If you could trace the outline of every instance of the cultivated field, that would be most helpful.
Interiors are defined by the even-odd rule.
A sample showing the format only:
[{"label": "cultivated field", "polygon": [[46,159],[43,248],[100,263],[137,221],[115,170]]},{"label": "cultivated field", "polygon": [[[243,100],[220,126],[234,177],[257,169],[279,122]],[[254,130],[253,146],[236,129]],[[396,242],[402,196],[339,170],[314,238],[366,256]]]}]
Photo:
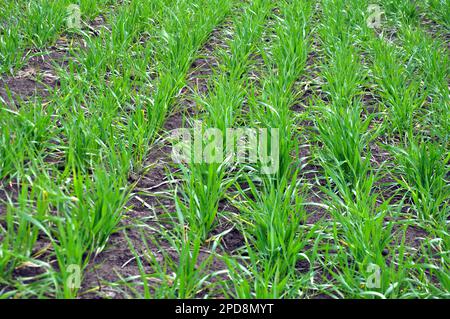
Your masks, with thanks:
[{"label": "cultivated field", "polygon": [[32,0],[1,1],[0,9],[0,298],[450,298],[450,205],[450,54],[450,0]]}]

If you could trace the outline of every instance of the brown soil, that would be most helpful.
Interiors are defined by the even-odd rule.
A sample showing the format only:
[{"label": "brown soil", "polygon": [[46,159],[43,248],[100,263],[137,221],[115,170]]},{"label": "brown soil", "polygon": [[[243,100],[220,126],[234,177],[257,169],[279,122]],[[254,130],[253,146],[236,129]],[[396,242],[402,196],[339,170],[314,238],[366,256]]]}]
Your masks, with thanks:
[{"label": "brown soil", "polygon": [[[50,47],[44,51],[39,51],[33,50],[28,53],[29,59],[27,65],[23,69],[18,71],[14,76],[5,76],[0,79],[0,98],[9,104],[12,102],[17,106],[22,101],[32,100],[34,98],[45,99],[50,95],[54,88],[59,85],[59,79],[56,71],[56,67],[65,67],[68,57],[68,43],[66,39],[59,39],[55,45]],[[11,93],[12,100],[11,102],[8,93],[8,88]]]}]

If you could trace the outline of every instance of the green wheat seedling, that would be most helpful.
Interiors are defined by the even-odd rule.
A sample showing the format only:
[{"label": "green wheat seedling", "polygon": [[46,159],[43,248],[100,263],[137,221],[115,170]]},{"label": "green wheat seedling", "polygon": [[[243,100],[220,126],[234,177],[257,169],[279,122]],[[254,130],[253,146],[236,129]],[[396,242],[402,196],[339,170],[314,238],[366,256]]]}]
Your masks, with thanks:
[{"label": "green wheat seedling", "polygon": [[249,190],[248,194],[239,188],[240,200],[243,204],[234,203],[249,221],[249,225],[245,232],[252,237],[251,241],[255,246],[255,251],[257,251],[260,259],[266,260],[265,265],[267,267],[277,268],[277,272],[282,276],[286,276],[294,269],[306,242],[308,235],[300,234],[300,225],[306,222],[306,212],[303,205],[303,199],[300,194],[300,182],[295,179],[299,176],[297,171],[292,174],[292,179],[284,178],[278,183],[266,179],[262,188],[258,188],[250,179],[247,179]]},{"label": "green wheat seedling", "polygon": [[420,292],[422,298],[449,298],[450,278],[448,271],[450,259],[449,256],[449,240],[448,227],[443,228],[434,229],[434,238],[426,240],[420,248],[419,251],[424,260],[416,265],[415,269],[418,274],[415,279],[416,279],[417,286],[422,287]]},{"label": "green wheat seedling", "polygon": [[303,296],[303,288],[309,284],[307,282],[308,276],[297,277],[289,276],[284,276],[280,274],[277,267],[271,267],[266,265],[265,261],[260,260],[258,252],[252,249],[249,243],[246,249],[249,257],[242,261],[235,257],[231,258],[225,257],[225,263],[227,264],[229,280],[224,283],[223,294],[228,298],[253,299],[268,299],[291,298],[299,298]]},{"label": "green wheat seedling", "polygon": [[389,19],[396,22],[396,24],[408,23],[409,24],[417,24],[419,20],[419,13],[416,8],[416,3],[406,0],[398,0],[400,1],[392,0],[380,0],[381,4],[385,9]]},{"label": "green wheat seedling", "polygon": [[423,80],[429,88],[429,93],[435,96],[448,97],[448,87],[447,80],[450,69],[450,59],[441,42],[429,36],[426,32],[419,28],[405,25],[400,28],[400,32],[401,46],[406,59],[412,60],[408,65],[417,76],[423,77]]},{"label": "green wheat seedling", "polygon": [[30,145],[27,143],[26,134],[14,129],[18,128],[12,123],[15,119],[15,117],[10,115],[5,109],[0,109],[3,119],[9,119],[6,121],[2,120],[0,128],[1,133],[0,138],[1,138],[0,153],[0,178],[3,180],[14,176],[22,171],[27,155],[27,149],[30,149]]},{"label": "green wheat seedling", "polygon": [[373,73],[380,88],[379,94],[385,102],[388,107],[387,111],[389,115],[389,122],[391,122],[394,130],[403,135],[407,133],[412,128],[414,112],[422,106],[426,97],[422,92],[421,84],[417,80],[409,79],[407,70],[395,49],[382,40],[376,41],[373,45],[375,60],[373,67]]},{"label": "green wheat seedling", "polygon": [[0,73],[12,73],[18,69],[22,66],[22,57],[24,53],[23,49],[21,48],[23,40],[19,32],[19,26],[13,26],[5,30],[1,30],[0,35]]},{"label": "green wheat seedling", "polygon": [[24,38],[36,48],[44,48],[44,46],[55,41],[58,35],[63,29],[65,27],[66,5],[62,2],[57,2],[45,0],[40,0],[31,2],[27,5],[23,22],[22,29],[24,33]]},{"label": "green wheat seedling", "polygon": [[[52,296],[56,285],[56,276],[49,259],[42,260],[39,256],[46,252],[49,247],[45,247],[39,251],[35,247],[38,238],[43,238],[42,225],[48,218],[53,203],[47,191],[43,190],[43,184],[49,181],[43,176],[38,176],[35,181],[24,182],[18,191],[17,197],[9,198],[7,203],[0,203],[6,206],[6,214],[0,217],[0,224],[5,225],[0,227],[0,236],[2,240],[0,247],[0,266],[2,273],[0,280],[1,283],[10,287],[13,295],[25,297],[35,297],[40,298]],[[33,275],[21,278],[22,277],[13,274],[29,267],[33,267],[36,271]]]},{"label": "green wheat seedling", "polygon": [[219,207],[219,200],[223,198],[227,190],[234,180],[225,179],[225,170],[221,164],[197,164],[193,163],[186,167],[182,166],[184,183],[181,197],[176,196],[176,210],[182,225],[187,224],[193,233],[198,234],[199,238],[204,241],[208,238],[209,233],[215,224]]},{"label": "green wheat seedling", "polygon": [[[154,141],[157,130],[162,124],[170,109],[174,97],[184,85],[185,75],[194,57],[197,50],[206,40],[211,31],[223,20],[230,9],[230,2],[222,0],[218,0],[213,3],[202,3],[193,4],[188,1],[177,3],[178,15],[178,19],[174,19],[171,24],[162,25],[162,34],[161,39],[164,44],[156,51],[157,59],[161,62],[158,65],[158,73],[160,74],[158,87],[154,95],[152,103],[147,108],[148,120],[147,137],[150,142]],[[187,10],[196,14],[186,15],[181,13]],[[189,26],[196,25],[194,33]]]},{"label": "green wheat seedling", "polygon": [[[404,237],[398,242],[392,246],[388,243],[391,239],[392,224],[382,225],[382,215],[375,215],[365,221],[348,218],[341,218],[341,222],[335,227],[335,238],[339,240],[337,247],[337,254],[330,254],[326,252],[324,256],[329,263],[327,268],[334,280],[329,284],[333,295],[340,298],[375,298],[379,299],[392,298],[407,298],[405,291],[415,292],[418,286],[411,279],[414,262],[405,250]],[[390,247],[396,247],[389,255],[395,262],[387,262],[386,252],[390,251]],[[336,211],[335,217],[339,218],[344,211]],[[342,229],[338,230],[336,227],[342,227]],[[404,230],[398,234],[404,234]]]},{"label": "green wheat seedling", "polygon": [[114,2],[110,0],[80,0],[76,2],[79,2],[80,11],[82,19],[92,20],[93,19],[98,16],[102,13],[106,13],[108,5],[114,4]]},{"label": "green wheat seedling", "polygon": [[229,280],[226,284],[224,293],[233,297],[242,298],[298,298],[304,294],[312,275],[312,268],[306,273],[300,274],[297,269],[299,262],[304,261],[312,264],[317,254],[316,248],[309,253],[304,253],[307,244],[314,240],[316,229],[305,226],[307,215],[305,210],[301,180],[298,180],[298,172],[293,172],[279,182],[265,180],[263,187],[257,186],[248,178],[249,190],[245,190],[238,188],[239,198],[234,204],[240,211],[243,220],[240,226],[246,239],[245,251],[248,257],[224,256],[224,260],[227,264]]},{"label": "green wheat seedling", "polygon": [[423,4],[426,9],[426,13],[430,16],[436,21],[440,24],[444,25],[448,31],[450,28],[450,4],[449,0],[427,0],[423,2]]},{"label": "green wheat seedling", "polygon": [[334,101],[337,106],[341,105],[346,108],[351,104],[353,99],[360,91],[360,84],[362,83],[364,76],[361,66],[358,62],[356,52],[351,46],[343,45],[342,47],[338,47],[331,58],[331,62],[328,64],[326,69],[322,72],[325,82],[323,90]]},{"label": "green wheat seedling", "polygon": [[369,155],[363,157],[362,155],[368,144],[374,137],[374,132],[369,131],[370,117],[362,121],[361,118],[361,109],[358,103],[356,105],[347,109],[341,109],[324,105],[320,107],[321,112],[321,116],[316,118],[316,123],[318,130],[317,140],[323,145],[318,155],[318,158],[325,170],[329,172],[331,177],[340,193],[349,200],[353,197],[354,191],[360,187],[359,182],[365,178],[370,169],[370,159]]},{"label": "green wheat seedling", "polygon": [[[341,34],[347,30],[351,30],[353,13],[343,12],[335,16],[331,13],[344,5],[339,1],[326,1],[324,23],[321,27],[322,42],[328,47],[328,61],[323,65],[324,89],[331,101],[328,105],[318,100],[316,102],[319,113],[316,117],[316,125],[318,129],[317,141],[323,145],[317,157],[326,171],[327,170],[333,175],[332,179],[341,195],[351,197],[358,184],[359,180],[367,174],[369,166],[369,158],[361,155],[372,137],[368,130],[371,118],[361,120],[361,103],[357,99],[361,89],[361,85],[365,79],[361,63],[357,58],[357,51],[349,44],[355,33],[349,32],[347,36]],[[337,23],[342,19],[345,23]]]},{"label": "green wheat seedling", "polygon": [[32,159],[37,162],[44,157],[44,154],[49,151],[51,144],[51,139],[56,135],[55,124],[52,118],[53,105],[44,106],[41,101],[37,100],[32,104],[26,104],[18,101],[20,110],[15,110],[5,105],[4,107],[0,106],[0,139],[2,143],[0,145],[0,178],[5,180],[14,178],[19,179],[23,176],[28,161]]},{"label": "green wheat seedling", "polygon": [[391,147],[391,150],[396,159],[397,164],[396,169],[400,175],[396,179],[405,191],[407,191],[414,203],[417,218],[424,222],[436,222],[444,228],[449,214],[448,200],[450,197],[450,191],[448,177],[450,156],[448,151],[440,145],[431,142],[427,142],[409,138],[406,147]]},{"label": "green wheat seedling", "polygon": [[450,74],[450,59],[446,51],[441,42],[432,38],[419,28],[406,25],[400,29],[400,34],[405,55],[409,56],[412,61],[410,64],[415,74],[422,79],[426,92],[428,96],[422,108],[417,111],[418,115],[415,121],[417,128],[415,134],[436,136],[445,145],[449,139],[449,127],[450,123],[449,118],[450,97],[448,93],[448,78]]},{"label": "green wheat seedling", "polygon": [[26,215],[31,213],[32,209],[30,205],[35,196],[38,197],[35,214],[36,218],[41,218],[45,216],[47,209],[45,199],[40,196],[33,191],[28,195],[29,189],[28,185],[23,185],[17,200],[17,204],[14,206],[10,198],[7,206],[6,215],[2,216],[5,220],[5,228],[1,227],[2,233],[2,241],[0,253],[1,254],[0,263],[0,268],[2,281],[9,279],[15,268],[22,262],[31,257],[32,251],[38,235],[38,229],[31,223],[27,220]]},{"label": "green wheat seedling", "polygon": [[227,43],[227,49],[219,48],[217,54],[220,59],[220,64],[218,67],[217,74],[213,79],[210,92],[206,97],[201,98],[200,102],[208,113],[204,120],[207,126],[217,128],[224,132],[235,125],[241,111],[244,100],[244,96],[249,85],[247,73],[253,60],[251,55],[255,53],[263,31],[265,22],[269,14],[272,7],[271,1],[260,0],[242,7],[243,13],[235,18],[233,22],[233,37]]},{"label": "green wheat seedling", "polygon": [[201,246],[202,240],[198,237],[196,233],[189,230],[185,227],[181,227],[173,232],[161,227],[158,232],[160,236],[160,239],[153,238],[141,232],[141,236],[144,252],[137,251],[128,237],[127,240],[131,251],[135,257],[139,268],[139,276],[130,278],[123,278],[119,284],[131,292],[131,297],[148,299],[161,298],[196,298],[200,292],[206,291],[211,284],[207,281],[212,274],[208,274],[208,268],[214,255],[215,246],[204,255]]},{"label": "green wheat seedling", "polygon": [[[31,46],[42,49],[54,43],[58,37],[62,35],[67,29],[68,9],[74,2],[69,0],[59,1],[38,0],[31,2],[5,3],[0,9],[2,13],[0,19],[8,21],[5,25],[1,24],[0,31],[0,58],[1,72],[8,72],[12,73],[20,68],[26,60],[25,51]],[[108,4],[108,0],[95,1],[89,0],[80,0],[80,6],[82,17],[90,19],[95,17],[101,11],[105,9]]]},{"label": "green wheat seedling", "polygon": [[93,181],[79,173],[74,174],[73,191],[70,197],[60,192],[52,193],[52,204],[57,208],[57,213],[47,217],[49,221],[33,217],[32,221],[51,241],[57,262],[56,277],[56,295],[65,298],[72,298],[76,296],[79,287],[73,287],[70,279],[73,275],[72,268],[77,267],[81,276],[90,258],[102,250],[111,234],[115,229],[121,217],[123,207],[127,201],[129,195],[121,189],[124,182],[114,176],[107,175],[105,171],[98,170]]},{"label": "green wheat seedling", "polygon": [[233,22],[234,26],[234,31],[232,40],[228,41],[229,54],[225,51],[219,53],[222,60],[223,71],[228,72],[229,80],[231,82],[240,81],[242,76],[248,70],[250,62],[252,61],[251,54],[255,52],[257,43],[258,43],[264,31],[264,27],[273,5],[270,1],[262,0],[258,0],[244,6],[242,14],[235,17]]}]

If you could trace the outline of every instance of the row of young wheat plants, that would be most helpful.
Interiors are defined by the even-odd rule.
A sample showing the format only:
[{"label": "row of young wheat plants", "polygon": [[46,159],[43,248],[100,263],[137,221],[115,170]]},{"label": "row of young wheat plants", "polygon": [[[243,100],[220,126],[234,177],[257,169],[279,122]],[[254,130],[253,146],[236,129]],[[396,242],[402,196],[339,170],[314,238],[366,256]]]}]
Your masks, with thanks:
[{"label": "row of young wheat plants", "polygon": [[[301,167],[292,108],[298,96],[293,88],[297,80],[303,75],[307,57],[310,47],[310,31],[313,1],[280,1],[273,23],[267,31],[271,41],[267,47],[261,46],[260,51],[264,61],[260,82],[260,87],[256,95],[249,98],[249,113],[245,123],[250,126],[254,125],[268,129],[268,152],[273,155],[271,159],[278,168],[275,173],[269,174],[260,166],[244,169],[245,173],[237,187],[238,191],[233,203],[240,213],[239,228],[245,239],[245,246],[239,256],[230,256],[226,258],[230,279],[226,284],[230,292],[230,296],[242,298],[267,298],[298,297],[302,296],[304,283],[309,277],[299,273],[296,268],[299,261],[308,257],[303,252],[313,231],[303,226],[306,219],[306,211],[303,205],[305,192],[304,183],[299,177]],[[273,139],[274,129],[278,129],[278,140]],[[259,152],[265,152],[259,143]]]}]

